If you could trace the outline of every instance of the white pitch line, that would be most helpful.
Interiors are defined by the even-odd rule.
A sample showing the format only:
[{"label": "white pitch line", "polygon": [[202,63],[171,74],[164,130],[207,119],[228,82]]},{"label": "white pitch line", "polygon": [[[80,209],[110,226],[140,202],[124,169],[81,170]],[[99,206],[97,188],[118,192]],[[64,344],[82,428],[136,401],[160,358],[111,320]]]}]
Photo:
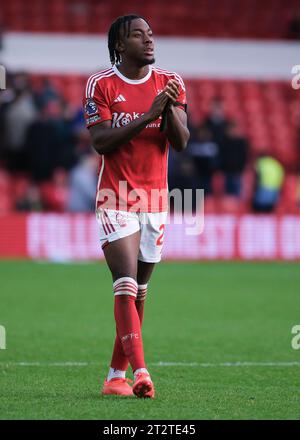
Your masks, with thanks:
[{"label": "white pitch line", "polygon": [[6,362],[2,361],[1,363],[0,361],[0,366],[4,366],[11,367],[9,366],[17,367],[21,366],[22,367],[83,367],[91,365],[93,363],[83,362],[53,362],[48,362],[50,363],[44,362],[9,362],[11,361]]},{"label": "white pitch line", "polygon": [[266,367],[281,367],[300,366],[300,362],[296,361],[288,362],[282,362],[234,362],[212,363],[199,363],[193,362],[189,363],[181,362],[164,362],[152,363],[151,365],[155,366],[166,367],[180,366],[185,367],[199,367],[203,368],[216,367],[259,367],[259,366]]},{"label": "white pitch line", "polygon": [[[247,361],[243,362],[233,362],[213,363],[181,362],[167,362],[159,361],[161,362],[150,363],[147,365],[157,367],[192,367],[205,368],[228,367],[295,367],[293,366],[300,367],[300,361],[289,361],[267,362],[251,362]],[[58,362],[30,362],[24,361],[20,362],[6,361],[8,362],[2,361],[0,363],[0,367],[85,367],[93,365],[103,366],[103,363],[99,362],[78,362],[74,361]]]}]

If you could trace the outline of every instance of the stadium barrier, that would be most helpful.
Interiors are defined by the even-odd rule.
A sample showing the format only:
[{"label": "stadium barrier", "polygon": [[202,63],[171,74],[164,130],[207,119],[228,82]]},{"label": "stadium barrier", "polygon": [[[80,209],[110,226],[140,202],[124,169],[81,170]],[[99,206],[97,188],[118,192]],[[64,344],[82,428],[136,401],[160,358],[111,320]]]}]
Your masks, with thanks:
[{"label": "stadium barrier", "polygon": [[[281,216],[265,215],[218,215],[210,214],[205,216],[204,231],[201,235],[186,235],[186,224],[176,224],[173,216],[165,231],[163,258],[169,260],[300,260],[300,215],[285,215]],[[100,247],[95,216],[91,214],[57,214],[34,213],[30,214],[13,214],[0,216],[0,258],[26,258],[36,260],[45,260],[61,262],[95,260],[104,258]]]}]

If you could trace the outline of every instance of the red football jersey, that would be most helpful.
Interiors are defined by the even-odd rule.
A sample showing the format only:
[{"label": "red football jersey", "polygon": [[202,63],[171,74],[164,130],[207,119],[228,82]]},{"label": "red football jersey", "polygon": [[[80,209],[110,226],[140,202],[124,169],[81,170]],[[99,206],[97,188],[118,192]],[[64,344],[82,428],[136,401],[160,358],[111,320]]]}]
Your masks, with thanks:
[{"label": "red football jersey", "polygon": [[[159,131],[161,117],[155,121],[152,121],[146,128],[128,142],[112,152],[102,155],[100,159],[96,204],[96,210],[100,206],[113,209],[153,212],[166,211],[168,206],[167,193],[167,177],[168,143],[165,133]],[[109,69],[103,70],[91,76],[87,81],[83,105],[87,128],[107,120],[111,120],[112,127],[123,127],[149,110],[156,95],[164,89],[169,79],[176,79],[180,85],[180,94],[177,101],[182,104],[182,108],[186,109],[186,96],[184,82],[178,74],[150,66],[148,74],[140,80],[131,80],[121,74],[117,67],[113,66]]]}]

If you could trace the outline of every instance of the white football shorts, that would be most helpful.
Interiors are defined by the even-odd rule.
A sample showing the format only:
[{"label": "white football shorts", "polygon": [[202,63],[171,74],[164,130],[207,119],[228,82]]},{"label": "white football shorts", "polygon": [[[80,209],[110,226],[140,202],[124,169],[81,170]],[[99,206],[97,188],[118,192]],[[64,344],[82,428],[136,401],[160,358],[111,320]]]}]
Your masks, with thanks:
[{"label": "white football shorts", "polygon": [[138,260],[145,262],[154,263],[159,262],[161,258],[165,226],[167,218],[167,212],[150,213],[146,212],[134,212],[120,211],[109,209],[103,209],[99,208],[96,213],[97,222],[99,226],[100,244],[101,242],[102,249],[111,242],[130,235],[140,230],[140,246]]}]

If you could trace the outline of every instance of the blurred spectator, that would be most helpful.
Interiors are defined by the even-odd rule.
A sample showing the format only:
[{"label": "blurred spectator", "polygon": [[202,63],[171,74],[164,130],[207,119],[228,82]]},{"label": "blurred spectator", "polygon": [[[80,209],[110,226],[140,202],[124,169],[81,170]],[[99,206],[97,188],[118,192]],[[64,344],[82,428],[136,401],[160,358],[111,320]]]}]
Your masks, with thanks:
[{"label": "blurred spectator", "polygon": [[[63,131],[64,138],[63,142],[64,148],[60,152],[59,161],[58,166],[62,167],[66,170],[70,170],[72,168],[76,165],[78,161],[77,146],[77,137],[76,126],[74,122],[75,114],[74,110],[70,104],[63,100],[62,103],[62,116],[61,123]],[[89,142],[89,147],[91,146]],[[90,152],[90,147],[89,151]]]},{"label": "blurred spectator", "polygon": [[4,134],[4,155],[8,164],[9,169],[13,171],[22,170],[26,167],[24,144],[25,135],[29,126],[34,120],[36,116],[36,110],[28,82],[27,74],[17,74],[13,80],[13,93],[11,96],[11,101],[7,103],[3,114]]},{"label": "blurred spectator", "polygon": [[6,89],[1,91],[0,96],[0,159],[3,163],[7,154],[5,142],[6,138],[7,137],[5,133],[6,127],[6,122],[5,120],[6,116],[6,112],[10,104],[14,101],[15,97],[15,92],[13,88],[12,82],[13,78],[9,72],[6,72]]},{"label": "blurred spectator", "polygon": [[247,139],[243,136],[241,130],[235,122],[230,122],[226,128],[224,137],[220,143],[221,157],[221,169],[224,173],[225,177],[225,190],[226,194],[239,197],[241,193],[241,188],[242,174],[246,167],[248,148],[249,148]]},{"label": "blurred spectator", "polygon": [[43,78],[41,82],[40,87],[34,90],[34,98],[37,108],[41,110],[41,109],[47,105],[49,101],[55,100],[59,99],[59,95],[57,91],[53,86],[49,80],[48,78]]},{"label": "blurred spectator", "polygon": [[99,160],[97,155],[93,153],[83,155],[79,163],[70,173],[70,192],[68,204],[68,210],[74,212],[83,212],[94,211],[95,207],[95,200],[97,184],[97,173]]},{"label": "blurred spectator", "polygon": [[20,198],[16,200],[16,205],[15,203],[16,210],[21,211],[31,212],[34,211],[34,212],[43,210],[43,206],[39,187],[33,184],[30,184],[27,189],[25,193]]},{"label": "blurred spectator", "polygon": [[82,127],[76,127],[76,133],[75,131],[76,141],[76,151],[77,155],[81,156],[81,155],[90,153],[91,151],[91,140],[89,131],[85,127],[81,128]]},{"label": "blurred spectator", "polygon": [[68,174],[63,168],[59,168],[54,171],[52,180],[41,185],[41,192],[42,196],[43,204],[46,210],[60,212],[64,211],[67,203],[69,194],[68,179]]},{"label": "blurred spectator", "polygon": [[206,194],[211,194],[212,192],[211,182],[213,174],[217,169],[219,165],[219,147],[215,140],[214,140],[212,132],[205,126],[198,127],[194,141],[189,144],[188,154],[193,158],[196,171],[198,178],[198,188],[204,189]]},{"label": "blurred spectator", "polygon": [[288,23],[288,27],[287,31],[286,38],[292,40],[300,40],[300,9],[298,9],[298,10]]},{"label": "blurred spectator", "polygon": [[[191,209],[195,208],[196,204],[195,195],[195,190],[199,187],[196,174],[195,167],[192,159],[187,152],[183,152],[179,153],[170,148],[169,152],[168,169],[168,185],[169,191],[181,189],[182,201],[184,201],[184,189],[192,189],[192,204]],[[173,211],[179,207],[174,205],[174,197],[170,197],[170,202],[169,206],[170,212],[175,212]]]},{"label": "blurred spectator", "polygon": [[273,211],[278,201],[284,178],[284,168],[276,159],[266,154],[262,153],[257,160],[255,164],[256,178],[254,195],[253,200],[253,207],[254,211],[268,213]]},{"label": "blurred spectator", "polygon": [[207,116],[204,121],[204,126],[209,129],[213,136],[214,141],[218,143],[223,139],[229,120],[226,118],[224,109],[223,102],[219,97],[215,97],[211,103],[211,108],[210,112]]},{"label": "blurred spectator", "polygon": [[26,148],[28,160],[28,170],[35,181],[39,182],[51,179],[54,169],[61,166],[65,169],[69,169],[74,165],[76,160],[75,155],[75,139],[71,129],[71,122],[64,117],[64,110],[60,101],[56,99],[48,102],[40,113],[40,117],[29,127],[26,140]]}]

